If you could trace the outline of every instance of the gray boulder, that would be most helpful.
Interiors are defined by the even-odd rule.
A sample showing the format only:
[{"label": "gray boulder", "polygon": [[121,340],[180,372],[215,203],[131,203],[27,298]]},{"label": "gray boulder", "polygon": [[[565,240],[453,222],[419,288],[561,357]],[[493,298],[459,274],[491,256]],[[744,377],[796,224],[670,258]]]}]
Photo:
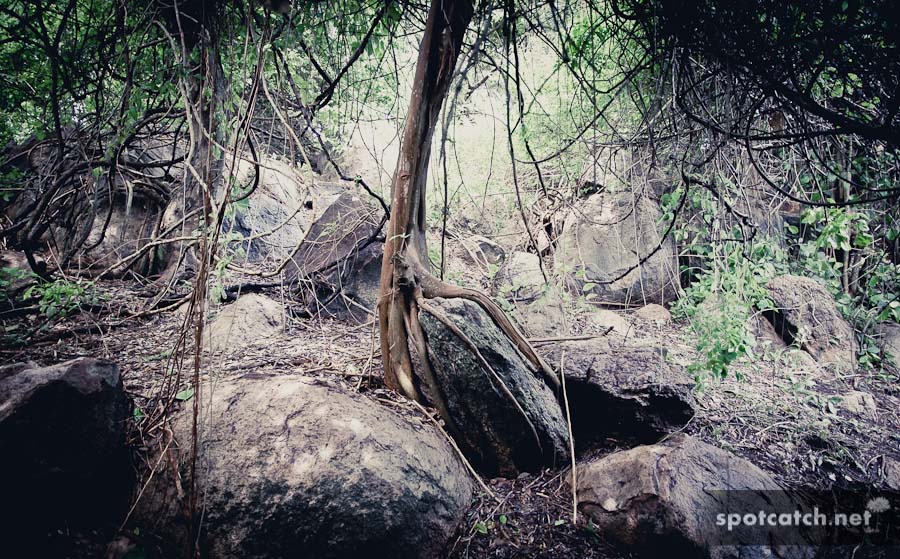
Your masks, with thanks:
[{"label": "gray boulder", "polygon": [[531,302],[520,301],[514,302],[510,313],[525,334],[531,337],[546,337],[563,335],[566,324],[566,310],[562,299],[557,290],[552,288]]},{"label": "gray boulder", "polygon": [[613,347],[601,341],[585,340],[559,343],[544,350],[547,361],[555,367],[559,366],[563,353],[565,357],[563,362],[576,448],[583,449],[591,448],[610,439],[631,444],[644,444],[657,441],[663,436],[683,428],[695,413],[696,401],[693,394],[694,382],[682,368],[668,362],[660,349],[649,347]]},{"label": "gray boulder", "polygon": [[854,330],[837,309],[833,298],[824,286],[813,279],[801,276],[783,275],[773,279],[765,286],[776,310],[767,312],[767,317],[772,323],[776,331],[787,344],[796,344],[814,357],[819,364],[836,366],[841,369],[851,369],[855,367],[858,346]]},{"label": "gray boulder", "polygon": [[517,251],[509,255],[501,272],[499,289],[500,295],[519,301],[528,302],[533,301],[544,293],[546,284],[541,269],[540,257],[536,254]]},{"label": "gray boulder", "polygon": [[462,258],[470,263],[480,265],[486,268],[491,264],[499,266],[503,263],[506,258],[506,252],[501,246],[489,238],[479,235],[474,235],[462,240],[460,244],[463,248],[465,256]]},{"label": "gray boulder", "polygon": [[346,259],[365,246],[377,233],[380,220],[380,209],[354,192],[343,192],[331,203],[312,224],[303,241],[292,257],[285,271],[286,282],[292,283],[304,278],[326,277],[339,268]]},{"label": "gray boulder", "polygon": [[119,519],[130,498],[131,468],[125,442],[127,422],[133,409],[125,393],[118,367],[110,362],[89,358],[80,358],[49,367],[42,367],[29,363],[0,367],[0,486],[6,518],[0,525],[0,536],[8,556],[44,556],[49,534],[59,531],[93,529]]},{"label": "gray boulder", "polygon": [[781,537],[775,530],[766,537],[744,533],[730,535],[716,524],[718,515],[724,511],[756,512],[760,510],[780,510],[791,513],[798,508],[773,478],[748,461],[688,436],[678,434],[659,444],[639,447],[616,453],[578,465],[576,471],[578,508],[592,520],[598,531],[625,545],[640,557],[730,558],[811,557],[810,549],[802,546],[806,540]]},{"label": "gray boulder", "polygon": [[604,191],[590,196],[567,216],[554,255],[556,272],[565,278],[567,285],[576,294],[595,294],[591,302],[637,304],[664,303],[676,299],[678,286],[678,267],[674,244],[670,239],[662,240],[659,228],[660,211],[656,202],[645,195],[637,195],[631,191],[613,192]]},{"label": "gray boulder", "polygon": [[204,347],[211,351],[234,352],[249,343],[273,336],[282,331],[284,324],[282,304],[262,295],[250,293],[240,296],[235,302],[223,307],[204,331]]},{"label": "gray boulder", "polygon": [[892,322],[885,322],[880,324],[876,327],[876,331],[879,335],[882,349],[884,354],[883,357],[885,362],[896,369],[900,369],[900,324]]},{"label": "gray boulder", "polygon": [[[244,238],[234,241],[244,249],[248,262],[281,261],[289,256],[317,216],[335,200],[340,192],[338,188],[319,181],[312,181],[294,166],[284,159],[263,154],[259,170],[258,185],[246,199],[234,204],[234,218],[226,220],[226,230],[237,233]],[[238,184],[246,186],[253,184],[256,170],[250,160],[238,158],[234,177]]]},{"label": "gray boulder", "polygon": [[285,281],[298,289],[312,312],[318,312],[325,309],[342,317],[362,318],[368,319],[367,312],[373,309],[377,300],[382,244],[375,240],[381,230],[381,209],[357,193],[345,191],[333,201],[311,225],[305,237],[285,269]]},{"label": "gray boulder", "polygon": [[477,304],[467,300],[438,298],[429,300],[470,339],[521,407],[521,412],[505,393],[498,379],[485,369],[466,344],[440,321],[427,312],[420,312],[420,319],[430,346],[430,361],[456,431],[457,441],[474,465],[487,475],[515,476],[522,471],[534,471],[543,467],[565,463],[568,436],[566,423],[556,397],[536,372],[532,371],[518,351],[492,320]]},{"label": "gray boulder", "polygon": [[[359,394],[306,377],[252,374],[204,386],[200,394],[205,405],[198,436],[197,489],[204,516],[199,543],[204,556],[211,559],[348,558],[375,556],[424,559],[438,557],[463,516],[473,494],[473,482],[447,440],[435,428],[417,418],[406,417]],[[162,543],[165,557],[188,557],[186,508],[170,471],[158,471],[139,506],[135,523]],[[176,418],[173,428],[181,449],[177,454],[184,476],[188,473],[191,425],[190,411]]]}]

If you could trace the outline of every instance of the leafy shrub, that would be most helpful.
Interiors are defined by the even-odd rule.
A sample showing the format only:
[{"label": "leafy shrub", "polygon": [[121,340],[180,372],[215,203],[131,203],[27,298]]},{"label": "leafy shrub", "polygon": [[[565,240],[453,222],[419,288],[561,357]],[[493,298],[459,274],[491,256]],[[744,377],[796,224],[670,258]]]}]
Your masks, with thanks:
[{"label": "leafy shrub", "polygon": [[23,299],[36,299],[40,312],[49,319],[62,319],[80,310],[83,305],[95,304],[97,297],[94,283],[89,281],[73,281],[62,278],[54,281],[44,282],[39,282],[26,289],[22,296]]},{"label": "leafy shrub", "polygon": [[767,238],[753,243],[747,253],[743,243],[727,242],[712,250],[709,268],[701,271],[672,308],[674,315],[689,319],[697,336],[696,347],[702,358],[688,368],[701,385],[705,373],[718,380],[727,377],[729,367],[740,358],[752,355],[755,344],[755,337],[750,327],[750,320],[754,313],[773,308],[764,286],[770,279],[784,271],[786,255],[773,240]]}]

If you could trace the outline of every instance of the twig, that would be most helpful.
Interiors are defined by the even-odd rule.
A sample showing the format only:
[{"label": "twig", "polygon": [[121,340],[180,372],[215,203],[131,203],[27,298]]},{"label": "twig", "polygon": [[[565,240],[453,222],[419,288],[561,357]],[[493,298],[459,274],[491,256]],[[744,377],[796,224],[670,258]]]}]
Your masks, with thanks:
[{"label": "twig", "polygon": [[456,442],[443,428],[426,409],[426,408],[419,403],[412,400],[408,400],[412,403],[434,424],[451,444],[465,466],[473,476],[482,488],[490,497],[499,502],[499,500],[495,493],[489,488],[478,473],[467,459],[458,446]]},{"label": "twig", "polygon": [[601,338],[609,334],[614,328],[609,326],[602,334],[573,336],[539,338],[528,338],[528,341],[532,344],[539,344],[568,341],[581,341]]},{"label": "twig", "polygon": [[560,354],[560,367],[559,372],[568,427],[572,474],[571,484],[572,492],[572,521],[573,525],[577,523],[577,484],[576,469],[575,452],[573,430],[569,403],[567,395],[565,379],[565,350]]}]

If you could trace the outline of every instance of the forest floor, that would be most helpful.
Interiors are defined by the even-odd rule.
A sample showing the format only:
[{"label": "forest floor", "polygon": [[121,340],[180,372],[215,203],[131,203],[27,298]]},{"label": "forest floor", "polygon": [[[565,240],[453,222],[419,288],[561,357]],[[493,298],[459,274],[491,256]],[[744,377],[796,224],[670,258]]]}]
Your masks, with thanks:
[{"label": "forest floor", "polygon": [[[758,352],[756,361],[739,363],[726,380],[709,382],[697,393],[698,413],[682,430],[752,461],[788,486],[812,488],[882,486],[885,453],[900,450],[900,393],[895,375],[868,371],[839,374],[823,368],[786,364],[768,352]],[[572,524],[572,497],[564,482],[565,470],[546,471],[513,479],[485,480],[494,495],[481,491],[453,543],[451,558],[511,558],[628,557],[602,540],[581,516]],[[0,358],[5,363],[27,361],[48,364],[86,355],[111,359],[121,367],[126,388],[143,414],[152,416],[160,388],[174,379],[180,388],[189,386],[191,358],[185,360],[180,376],[170,364],[174,342],[183,327],[183,314],[176,311],[129,320],[107,330],[103,325],[129,309],[136,309],[146,302],[139,289],[119,282],[98,282],[105,303],[103,313],[74,316],[20,349],[1,349]],[[218,353],[204,353],[202,376],[207,379],[257,372],[321,376],[337,380],[351,389],[367,393],[381,403],[421,417],[424,412],[384,387],[375,321],[353,323],[324,317],[293,318],[301,314],[288,303],[284,332]],[[634,322],[626,335],[608,334],[609,344],[662,346],[671,362],[686,366],[698,359],[689,325],[678,321],[668,324]],[[154,436],[152,424],[133,428],[137,460],[142,446]],[[570,318],[570,335],[597,333],[576,312]],[[848,395],[870,394],[858,405],[847,404]],[[625,311],[617,313],[630,322],[638,320]],[[282,294],[276,289],[267,294],[278,302]],[[54,333],[69,332],[67,338],[57,339]],[[189,356],[193,345],[188,339],[185,347]]]}]

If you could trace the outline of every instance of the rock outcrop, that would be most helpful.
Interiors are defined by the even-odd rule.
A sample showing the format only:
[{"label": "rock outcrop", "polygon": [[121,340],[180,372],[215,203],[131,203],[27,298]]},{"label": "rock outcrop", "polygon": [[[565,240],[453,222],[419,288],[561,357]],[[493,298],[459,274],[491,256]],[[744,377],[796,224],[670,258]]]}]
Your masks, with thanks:
[{"label": "rock outcrop", "polygon": [[[218,382],[201,389],[205,410],[199,431],[196,489],[204,512],[199,544],[204,556],[213,559],[339,558],[384,557],[429,559],[440,556],[473,497],[473,482],[447,440],[432,426],[402,415],[343,388],[304,377],[252,374]],[[161,550],[167,558],[189,556],[184,501],[178,498],[171,472],[159,471],[155,475],[137,512],[136,524],[170,548]],[[190,412],[176,418],[173,429],[182,447],[180,462],[187,474],[191,426]]]},{"label": "rock outcrop", "polygon": [[381,209],[356,193],[344,192],[333,201],[312,224],[285,270],[285,281],[300,290],[312,312],[318,312],[324,308],[334,313],[358,318],[374,308],[377,298],[382,244],[375,240],[380,231],[381,219]]},{"label": "rock outcrop", "polygon": [[527,336],[535,338],[540,337],[560,336],[564,334],[566,323],[566,310],[561,296],[555,288],[551,288],[535,300],[528,302],[520,301],[514,303],[510,313]]},{"label": "rock outcrop", "polygon": [[696,403],[693,393],[694,381],[679,367],[667,362],[663,353],[659,349],[646,347],[612,347],[601,341],[588,340],[563,342],[545,349],[547,361],[557,367],[565,353],[563,364],[576,446],[580,449],[593,447],[610,439],[628,444],[643,444],[656,441],[661,437],[682,428],[694,415]]},{"label": "rock outcrop", "polygon": [[875,328],[880,337],[880,341],[883,352],[883,360],[889,365],[900,371],[900,324],[892,322],[884,322]]},{"label": "rock outcrop", "polygon": [[132,412],[131,404],[124,391],[121,376],[115,363],[90,358],[81,358],[48,367],[39,367],[32,363],[9,365],[0,368],[0,481],[5,520],[0,525],[4,551],[10,557],[48,557],[49,536],[60,530],[92,530],[110,522],[120,521],[130,497],[131,467],[125,443],[126,423]]},{"label": "rock outcrop", "polygon": [[[540,468],[564,463],[568,438],[566,423],[556,397],[536,372],[532,371],[512,343],[477,304],[467,300],[438,298],[429,301],[468,337],[490,366],[493,372],[486,370],[476,356],[462,340],[439,320],[427,312],[420,312],[420,319],[431,349],[430,359],[460,445],[474,465],[487,475],[513,476],[522,471],[534,471]],[[504,384],[518,405],[507,395]]]},{"label": "rock outcrop", "polygon": [[517,251],[509,255],[501,272],[499,291],[504,296],[519,301],[529,302],[535,300],[544,293],[546,284],[541,269],[540,257],[532,253]]},{"label": "rock outcrop", "polygon": [[[258,185],[246,198],[234,204],[234,216],[226,221],[225,230],[237,233],[244,238],[234,241],[243,248],[248,262],[279,262],[289,257],[313,222],[340,194],[340,188],[327,183],[309,180],[310,176],[291,165],[284,158],[264,156],[259,170]],[[237,159],[236,182],[242,185],[252,185],[256,170],[249,160]]]},{"label": "rock outcrop", "polygon": [[[788,546],[804,540],[781,540],[778,533],[771,534],[771,539],[756,536],[740,542],[741,534],[730,535],[716,525],[718,515],[724,511],[752,511],[778,509],[789,512],[797,509],[773,478],[746,460],[688,436],[678,434],[659,444],[638,447],[578,465],[576,483],[579,509],[591,518],[598,531],[627,546],[641,557],[739,558],[812,557],[809,548]],[[771,547],[762,543],[769,542],[777,549],[777,555]]]},{"label": "rock outcrop", "polygon": [[284,323],[282,305],[274,300],[259,294],[249,293],[240,296],[235,302],[223,307],[204,331],[204,345],[209,351],[228,352],[234,351],[249,343],[275,335],[282,331]]},{"label": "rock outcrop", "polygon": [[813,279],[801,276],[783,275],[773,279],[765,286],[776,310],[767,312],[767,316],[778,333],[787,344],[796,344],[814,357],[819,364],[835,366],[844,369],[850,369],[855,366],[858,347],[854,330],[837,309],[833,298],[824,286]]},{"label": "rock outcrop", "polygon": [[502,265],[506,258],[506,252],[500,245],[488,238],[480,235],[473,235],[461,241],[461,245],[465,256],[462,258],[470,263],[479,265],[486,268],[491,265],[499,266]]},{"label": "rock outcrop", "polygon": [[678,286],[678,267],[674,244],[670,239],[662,240],[658,223],[660,215],[658,204],[645,195],[637,195],[630,191],[596,193],[590,196],[567,216],[554,256],[556,273],[564,277],[569,288],[578,294],[595,295],[591,302],[633,304],[664,303],[675,299]]}]

